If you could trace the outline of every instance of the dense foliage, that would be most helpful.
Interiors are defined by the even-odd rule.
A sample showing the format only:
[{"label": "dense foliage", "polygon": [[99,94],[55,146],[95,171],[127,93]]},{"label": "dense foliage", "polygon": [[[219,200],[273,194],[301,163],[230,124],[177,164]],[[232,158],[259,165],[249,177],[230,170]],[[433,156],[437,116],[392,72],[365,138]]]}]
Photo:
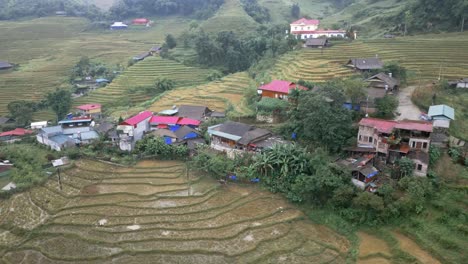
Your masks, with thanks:
[{"label": "dense foliage", "polygon": [[31,16],[37,16],[39,17],[51,15],[58,11],[63,11],[67,13],[67,15],[74,16],[83,16],[95,20],[100,19],[103,15],[98,7],[94,5],[85,5],[82,1],[68,0],[0,0],[0,20],[16,19]]},{"label": "dense foliage", "polygon": [[260,60],[263,56],[267,55],[275,57],[293,49],[297,42],[295,38],[291,37],[285,38],[284,32],[286,28],[282,26],[260,26],[257,31],[249,35],[244,35],[240,36],[234,32],[228,31],[224,31],[214,35],[210,35],[202,31],[192,32],[189,45],[193,47],[197,54],[197,62],[207,66],[219,67],[225,72],[231,73],[246,70],[252,65]]},{"label": "dense foliage", "polygon": [[316,145],[325,147],[333,152],[339,151],[346,143],[348,139],[352,134],[352,112],[343,107],[345,97],[344,92],[344,88],[339,86],[339,82],[328,82],[319,93],[310,91],[303,92],[297,97],[298,101],[297,106],[292,108],[288,113],[289,121],[285,126],[285,132],[289,134],[293,133],[297,133],[298,139]]},{"label": "dense foliage", "polygon": [[268,9],[264,7],[260,6],[257,0],[241,0],[242,5],[247,14],[253,18],[256,22],[262,23],[270,21],[270,15]]},{"label": "dense foliage", "polygon": [[376,106],[377,110],[375,114],[375,117],[387,119],[390,119],[394,117],[394,114],[398,107],[398,100],[395,96],[389,95],[384,96],[386,97],[376,99]]},{"label": "dense foliage", "polygon": [[101,78],[105,78],[111,81],[116,76],[115,72],[121,71],[121,68],[118,64],[115,69],[111,69],[102,63],[98,62],[91,61],[88,57],[82,57],[77,64],[73,67],[72,72],[70,77],[71,81],[80,80],[84,79],[86,77]]},{"label": "dense foliage", "polygon": [[[409,4],[408,7],[397,15],[391,18],[396,26],[396,30],[404,33],[404,34],[424,31],[425,32],[430,32],[434,31],[447,30],[451,31],[456,30],[463,30],[468,16],[468,1],[464,0],[416,0]],[[388,24],[388,21],[384,22]]]},{"label": "dense foliage", "polygon": [[258,113],[263,115],[280,114],[284,112],[287,108],[289,103],[285,100],[280,100],[280,99],[264,97],[256,104],[257,111]]},{"label": "dense foliage", "polygon": [[60,120],[65,117],[68,113],[72,104],[71,92],[66,90],[61,89],[57,89],[57,90],[53,92],[49,92],[46,97],[46,104],[55,112],[57,117],[57,121]]},{"label": "dense foliage", "polygon": [[198,18],[206,18],[211,15],[223,4],[224,0],[120,0],[110,8],[110,15],[115,18],[127,18],[136,16],[153,15],[173,15],[180,14],[185,16],[189,15],[193,15]]},{"label": "dense foliage", "polygon": [[22,100],[17,100],[19,101],[14,101],[10,102],[7,106],[8,111],[9,109],[10,117],[15,120],[17,125],[22,126],[28,125],[31,122],[33,113],[37,110],[37,104],[33,102]]},{"label": "dense foliage", "polygon": [[155,157],[159,159],[178,159],[186,157],[188,153],[187,147],[183,145],[167,145],[162,137],[148,136],[137,142],[136,147],[136,151],[145,155]]}]

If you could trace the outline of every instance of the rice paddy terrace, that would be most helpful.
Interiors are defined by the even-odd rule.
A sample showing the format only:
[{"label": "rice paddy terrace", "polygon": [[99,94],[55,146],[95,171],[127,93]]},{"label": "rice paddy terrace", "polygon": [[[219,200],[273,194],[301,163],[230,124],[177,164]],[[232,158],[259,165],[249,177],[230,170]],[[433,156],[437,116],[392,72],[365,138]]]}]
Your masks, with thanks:
[{"label": "rice paddy terrace", "polygon": [[305,49],[283,56],[271,73],[277,78],[284,78],[292,80],[302,79],[311,81],[320,82],[333,77],[340,77],[351,75],[351,71],[343,66],[351,58],[375,57],[376,55],[384,61],[398,61],[412,72],[410,77],[412,81],[435,81],[440,76],[446,79],[457,79],[468,75],[468,35],[468,34],[446,34],[390,39],[380,39],[361,41],[335,45],[322,51],[318,49]]},{"label": "rice paddy terrace", "polygon": [[249,114],[248,108],[244,105],[243,100],[245,90],[254,82],[245,71],[227,76],[218,81],[214,81],[203,85],[187,87],[183,87],[170,91],[154,102],[150,110],[157,112],[166,109],[170,109],[173,105],[192,104],[205,105],[214,110],[225,111],[228,106],[232,105],[233,109],[237,115],[244,116]]},{"label": "rice paddy terrace", "polygon": [[94,103],[110,103],[115,102],[124,98],[129,98],[133,103],[145,101],[149,99],[142,89],[138,90],[138,88],[154,86],[158,78],[166,78],[175,81],[176,87],[191,85],[196,85],[205,83],[210,70],[186,66],[173,60],[165,60],[158,57],[149,57],[137,63],[129,68],[116,78],[112,83],[105,87],[97,90],[84,97],[77,99],[76,104],[93,102]]},{"label": "rice paddy terrace", "polygon": [[2,263],[276,263],[280,262],[295,263],[345,263],[350,246],[348,241],[327,228],[315,225],[303,219],[303,214],[279,196],[260,190],[254,186],[240,186],[232,183],[222,187],[211,179],[191,173],[187,174],[185,165],[177,162],[141,162],[135,168],[119,167],[92,161],[78,161],[75,167],[62,173],[62,190],[60,190],[57,181],[52,179],[43,186],[35,188],[28,192],[15,195],[0,204],[0,254]]}]

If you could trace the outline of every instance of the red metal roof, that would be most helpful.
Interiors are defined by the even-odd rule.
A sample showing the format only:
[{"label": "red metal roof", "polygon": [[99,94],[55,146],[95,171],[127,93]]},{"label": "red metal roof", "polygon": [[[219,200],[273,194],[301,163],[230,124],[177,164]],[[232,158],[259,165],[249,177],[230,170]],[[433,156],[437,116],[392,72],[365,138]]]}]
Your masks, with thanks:
[{"label": "red metal roof", "polygon": [[399,129],[419,131],[428,132],[433,132],[433,127],[432,123],[423,121],[409,120],[397,121],[389,120],[385,120],[373,118],[364,118],[360,121],[359,125],[368,126],[372,127],[376,129],[382,133],[391,133],[394,128]]},{"label": "red metal roof", "polygon": [[193,119],[189,118],[183,118],[176,123],[179,125],[188,125],[199,126],[201,122],[198,120]]},{"label": "red metal roof", "polygon": [[418,121],[406,120],[402,120],[404,121],[399,121],[399,123],[394,128],[408,130],[413,130],[427,132],[431,132],[433,131],[433,127],[432,123],[423,121]]},{"label": "red metal roof", "polygon": [[154,114],[150,111],[144,111],[122,122],[120,125],[129,125],[134,126],[145,120],[153,115]]},{"label": "red metal roof", "polygon": [[175,124],[173,125],[178,124],[180,117],[174,116],[153,116],[150,120],[150,124]]},{"label": "red metal roof", "polygon": [[28,134],[32,134],[33,132],[34,131],[24,129],[22,128],[16,128],[16,129],[9,131],[1,133],[0,132],[0,137],[7,136],[23,136]]},{"label": "red metal roof", "polygon": [[80,110],[87,111],[92,110],[99,109],[103,106],[100,104],[84,104],[86,105],[81,105],[77,107],[76,108]]},{"label": "red metal roof", "polygon": [[392,132],[393,129],[397,123],[396,121],[389,120],[385,120],[373,118],[363,118],[359,123],[359,125],[371,127],[378,130],[379,132],[388,134]]},{"label": "red metal roof", "polygon": [[140,18],[132,20],[132,23],[135,24],[145,24],[149,22],[149,20],[145,18]]},{"label": "red metal roof", "polygon": [[320,21],[319,20],[311,19],[310,20],[305,18],[302,18],[298,20],[291,23],[292,24],[297,24],[314,25],[319,25],[320,23]]},{"label": "red metal roof", "polygon": [[[291,89],[295,89],[296,88],[296,84],[292,82],[281,80],[275,80],[271,82],[262,86],[258,89],[263,90],[277,92],[288,94]],[[307,90],[307,88],[303,86],[297,85],[297,88],[303,90]]]}]

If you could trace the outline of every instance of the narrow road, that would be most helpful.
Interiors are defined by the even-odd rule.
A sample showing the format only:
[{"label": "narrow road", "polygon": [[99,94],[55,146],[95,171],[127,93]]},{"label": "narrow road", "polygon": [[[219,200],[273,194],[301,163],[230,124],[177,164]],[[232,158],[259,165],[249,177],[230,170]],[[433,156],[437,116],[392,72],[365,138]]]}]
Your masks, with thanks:
[{"label": "narrow road", "polygon": [[401,114],[394,119],[398,120],[402,120],[406,119],[411,120],[419,120],[420,115],[421,111],[411,100],[411,96],[416,87],[417,86],[408,86],[408,87],[401,89],[399,93],[398,94],[399,105],[397,109],[397,112]]}]

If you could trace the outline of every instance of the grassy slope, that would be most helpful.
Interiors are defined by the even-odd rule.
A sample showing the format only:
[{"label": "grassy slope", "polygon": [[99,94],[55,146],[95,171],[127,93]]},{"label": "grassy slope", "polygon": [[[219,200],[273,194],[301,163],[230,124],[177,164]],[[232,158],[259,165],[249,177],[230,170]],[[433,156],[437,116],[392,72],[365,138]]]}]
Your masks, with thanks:
[{"label": "grassy slope", "polygon": [[225,0],[225,2],[214,16],[205,21],[201,24],[201,28],[207,32],[232,31],[241,33],[245,32],[249,32],[255,29],[258,23],[253,20],[244,10],[241,5],[239,0]]},{"label": "grassy slope", "polygon": [[259,4],[265,7],[269,10],[271,17],[272,22],[277,24],[288,23],[294,20],[291,16],[291,8],[294,3],[298,3],[301,9],[301,14],[309,16],[315,18],[319,18],[324,17],[324,14],[330,9],[330,5],[324,1],[316,0],[258,0]]},{"label": "grassy slope", "polygon": [[118,2],[115,0],[92,0],[88,2],[94,4],[103,10],[107,10],[116,2]]}]

